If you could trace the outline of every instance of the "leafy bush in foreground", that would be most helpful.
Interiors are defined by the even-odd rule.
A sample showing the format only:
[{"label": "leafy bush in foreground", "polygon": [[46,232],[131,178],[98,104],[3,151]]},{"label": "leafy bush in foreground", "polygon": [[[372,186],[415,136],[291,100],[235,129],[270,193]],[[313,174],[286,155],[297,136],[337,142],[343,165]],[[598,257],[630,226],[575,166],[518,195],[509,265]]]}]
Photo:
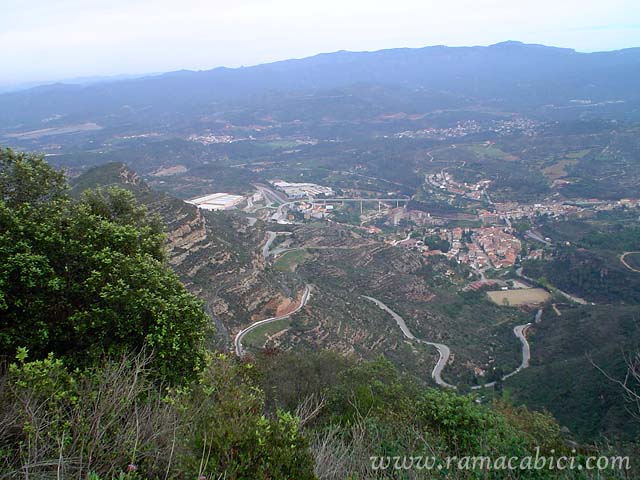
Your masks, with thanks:
[{"label": "leafy bush in foreground", "polygon": [[44,358],[51,351],[71,365],[89,365],[99,360],[103,354],[118,355],[146,348],[154,352],[154,370],[162,378],[174,382],[193,375],[202,358],[202,343],[206,333],[207,318],[198,300],[188,293],[175,274],[164,263],[164,237],[159,223],[138,206],[130,193],[120,189],[112,189],[107,192],[89,192],[77,203],[67,196],[64,177],[50,168],[40,157],[0,149],[0,355],[12,358],[20,347],[27,347],[32,358]]}]

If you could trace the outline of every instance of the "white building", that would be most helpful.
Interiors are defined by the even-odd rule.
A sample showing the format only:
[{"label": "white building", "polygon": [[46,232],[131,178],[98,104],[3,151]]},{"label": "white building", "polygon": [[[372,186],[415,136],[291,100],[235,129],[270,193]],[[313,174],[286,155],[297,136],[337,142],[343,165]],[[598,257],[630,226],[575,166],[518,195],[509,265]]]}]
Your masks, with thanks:
[{"label": "white building", "polygon": [[243,201],[244,197],[242,196],[225,193],[216,193],[186,201],[185,202],[196,206],[201,209],[214,211],[221,210],[227,210],[232,208]]},{"label": "white building", "polygon": [[329,196],[333,196],[334,192],[332,188],[311,183],[293,183],[282,181],[274,181],[271,182],[274,187],[283,192],[290,198],[294,199],[308,197],[315,197],[320,195]]}]

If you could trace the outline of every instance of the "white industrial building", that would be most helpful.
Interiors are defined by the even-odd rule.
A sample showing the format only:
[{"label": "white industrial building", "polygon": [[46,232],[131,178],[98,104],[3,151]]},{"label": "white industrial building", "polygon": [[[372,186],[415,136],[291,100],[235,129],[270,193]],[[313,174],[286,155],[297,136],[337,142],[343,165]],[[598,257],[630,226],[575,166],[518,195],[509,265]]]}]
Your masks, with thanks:
[{"label": "white industrial building", "polygon": [[308,197],[315,197],[320,195],[331,196],[335,194],[332,188],[311,183],[293,183],[282,181],[274,181],[271,182],[274,187],[283,192],[290,198],[294,199]]},{"label": "white industrial building", "polygon": [[217,211],[218,210],[227,210],[232,208],[243,201],[244,197],[242,196],[225,193],[215,193],[212,194],[186,201],[188,203],[196,206],[200,209]]}]

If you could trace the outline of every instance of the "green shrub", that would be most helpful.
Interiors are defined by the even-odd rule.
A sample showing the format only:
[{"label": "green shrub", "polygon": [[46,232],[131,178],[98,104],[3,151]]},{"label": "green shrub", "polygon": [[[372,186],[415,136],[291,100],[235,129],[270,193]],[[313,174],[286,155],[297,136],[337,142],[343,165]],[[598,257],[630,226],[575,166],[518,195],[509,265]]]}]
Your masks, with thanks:
[{"label": "green shrub", "polygon": [[27,347],[32,358],[45,358],[50,351],[74,366],[92,365],[105,354],[118,355],[147,348],[153,351],[154,370],[159,377],[174,383],[193,376],[202,359],[202,346],[208,323],[199,301],[189,294],[173,272],[163,263],[165,239],[157,220],[148,216],[146,210],[136,205],[131,193],[121,189],[111,189],[106,192],[89,192],[77,203],[67,196],[63,177],[37,156],[16,154],[0,148],[0,287],[0,356],[13,357],[19,347]]},{"label": "green shrub", "polygon": [[162,475],[171,462],[172,439],[178,427],[176,411],[164,399],[165,394],[151,381],[148,368],[149,360],[143,357],[126,357],[117,362],[106,361],[99,367],[70,371],[61,360],[51,355],[42,360],[27,361],[23,350],[18,361],[11,365],[0,381],[5,386],[0,391],[0,451],[5,452],[5,463],[0,468],[0,477],[28,476],[37,477],[80,478],[94,472],[107,478],[117,477],[130,464],[138,465],[149,477]]},{"label": "green shrub", "polygon": [[252,365],[231,360],[221,354],[212,358],[208,367],[201,374],[198,382],[183,405],[184,424],[189,426],[183,431],[183,442],[188,447],[181,457],[181,470],[196,476],[203,475],[216,477],[223,474],[230,479],[298,479],[313,478],[312,471],[313,464],[306,440],[299,429],[299,420],[287,412],[279,410],[273,420],[263,415],[264,403],[264,393],[251,380]]},{"label": "green shrub", "polygon": [[252,367],[222,355],[211,358],[194,383],[167,391],[157,386],[151,375],[149,359],[142,356],[124,358],[117,362],[105,360],[101,366],[72,371],[52,355],[43,360],[28,362],[21,351],[20,359],[0,379],[0,453],[0,478],[26,475],[36,478],[80,478],[90,475],[104,479],[119,478],[186,478],[269,479],[313,479],[313,462],[305,436],[300,430],[299,419],[288,412],[280,411],[272,418],[265,416],[262,391],[254,385],[249,376]]}]

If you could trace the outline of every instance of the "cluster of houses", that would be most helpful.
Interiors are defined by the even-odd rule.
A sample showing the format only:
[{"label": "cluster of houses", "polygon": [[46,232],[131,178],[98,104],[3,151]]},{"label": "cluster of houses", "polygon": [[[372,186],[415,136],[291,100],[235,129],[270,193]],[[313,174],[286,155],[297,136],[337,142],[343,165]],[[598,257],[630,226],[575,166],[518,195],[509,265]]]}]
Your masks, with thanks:
[{"label": "cluster of houses", "polygon": [[427,180],[431,185],[441,190],[475,200],[481,200],[484,190],[490,185],[491,181],[489,180],[482,180],[476,183],[471,184],[464,182],[461,183],[454,180],[453,176],[444,170],[439,173],[428,175]]},{"label": "cluster of houses", "polygon": [[426,256],[441,255],[454,259],[461,263],[467,264],[476,269],[480,269],[488,267],[499,268],[507,268],[513,266],[522,250],[521,241],[510,233],[508,228],[496,227],[466,228],[457,227],[451,229],[441,228],[430,233],[439,235],[441,239],[449,241],[450,247],[448,251],[432,250],[421,240],[414,238],[406,238],[394,244],[400,247],[419,250]]}]

